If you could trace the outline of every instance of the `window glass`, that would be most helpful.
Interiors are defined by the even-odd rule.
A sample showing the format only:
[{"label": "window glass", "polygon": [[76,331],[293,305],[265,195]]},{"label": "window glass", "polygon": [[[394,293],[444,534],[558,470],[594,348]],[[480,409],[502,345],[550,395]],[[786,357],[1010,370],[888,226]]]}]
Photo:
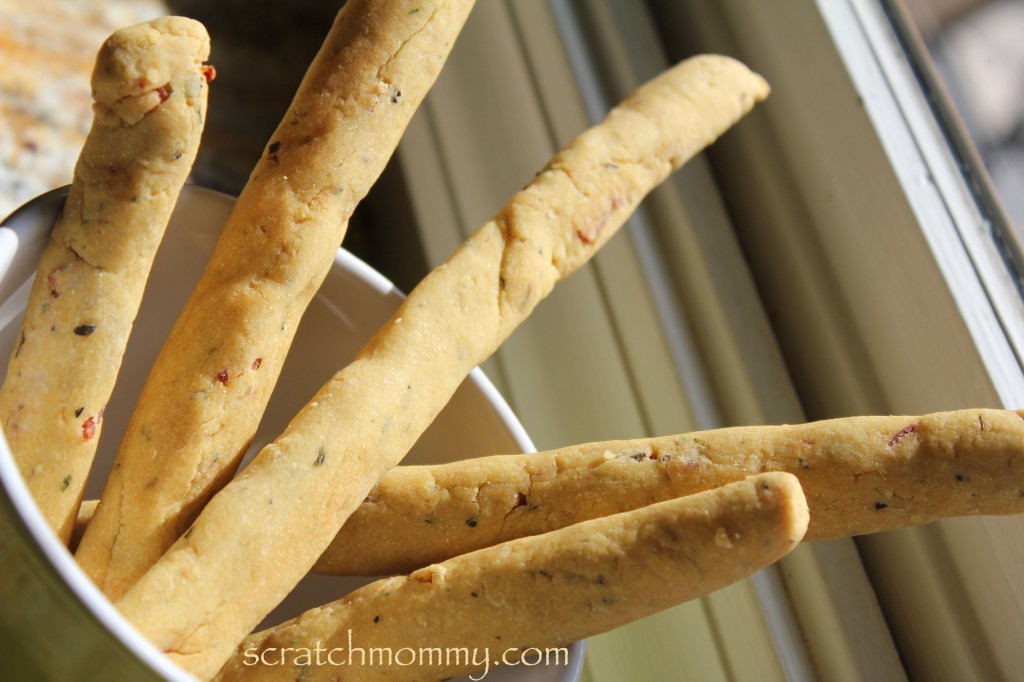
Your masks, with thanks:
[{"label": "window glass", "polygon": [[938,75],[956,110],[965,131],[975,146],[1010,221],[1015,226],[1018,239],[1024,226],[1024,42],[1019,37],[1024,34],[1024,3],[1019,0],[907,0],[906,8],[932,58]]}]

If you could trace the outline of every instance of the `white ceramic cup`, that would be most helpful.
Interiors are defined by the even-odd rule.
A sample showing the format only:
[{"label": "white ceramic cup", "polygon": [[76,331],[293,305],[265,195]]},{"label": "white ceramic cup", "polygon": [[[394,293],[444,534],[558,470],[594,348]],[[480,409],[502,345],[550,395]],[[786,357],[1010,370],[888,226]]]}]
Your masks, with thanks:
[{"label": "white ceramic cup", "polygon": [[[23,680],[129,681],[190,679],[139,635],[91,583],[43,520],[19,474],[4,439],[0,439],[0,679]],[[232,198],[188,185],[182,193],[158,255],[115,390],[105,412],[104,427],[86,498],[98,498],[131,410],[154,358],[212,251],[219,229],[234,203]],[[402,296],[387,279],[344,249],[339,249],[332,268],[304,318],[250,452],[254,452],[281,432],[291,418],[332,374],[345,365],[397,307]],[[534,451],[532,443],[505,401],[479,370],[474,371],[406,458],[405,463],[440,462],[487,454]],[[10,215],[0,229],[0,356],[7,358],[17,337],[32,275],[67,192],[66,188],[41,195]],[[361,579],[309,576],[267,620],[268,625],[335,598],[368,581]],[[491,668],[484,678],[496,682],[575,682],[582,671],[583,642],[569,646],[569,658],[554,664]],[[0,364],[0,379],[6,374],[6,362]]]}]

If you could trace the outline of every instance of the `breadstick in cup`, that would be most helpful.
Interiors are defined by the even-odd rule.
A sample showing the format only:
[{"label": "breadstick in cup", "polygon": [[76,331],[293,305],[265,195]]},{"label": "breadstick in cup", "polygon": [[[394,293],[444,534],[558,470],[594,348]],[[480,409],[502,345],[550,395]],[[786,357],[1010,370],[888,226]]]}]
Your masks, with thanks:
[{"label": "breadstick in cup", "polygon": [[399,462],[474,367],[489,356],[560,280],[581,267],[618,229],[644,196],[679,166],[718,137],[767,94],[767,83],[740,63],[726,57],[704,56],[685,61],[645,85],[562,151],[490,221],[469,238],[448,261],[427,276],[349,365],[327,382],[278,437],[210,501],[184,536],[116,603],[124,615],[175,662],[201,678],[216,672],[241,640],[300,581],[383,473]]},{"label": "breadstick in cup", "polygon": [[203,126],[212,67],[203,64],[209,55],[209,38],[201,23],[181,17],[164,17],[116,31],[106,40],[98,54],[92,78],[94,120],[76,165],[70,191],[38,266],[20,332],[0,395],[0,418],[10,449],[42,513],[64,543],[68,543],[101,432],[105,407],[110,396],[156,252],[181,189],[194,162]]},{"label": "breadstick in cup", "polygon": [[[246,639],[215,679],[220,682],[358,679],[362,682],[440,680],[476,672],[481,680],[491,666],[515,660],[517,652],[562,646],[612,629],[735,583],[784,556],[800,542],[808,523],[808,508],[796,477],[785,473],[768,473],[688,497],[674,499],[466,554],[417,570],[410,575],[381,579],[341,599]],[[376,651],[376,660],[364,655]]]},{"label": "breadstick in cup", "polygon": [[[539,453],[488,456],[428,466],[398,466],[387,472],[345,524],[313,568],[315,572],[333,575],[377,576],[411,572],[420,567],[512,539],[544,533],[576,523],[715,488],[764,471],[785,471],[798,476],[812,514],[804,541],[823,540],[885,531],[954,516],[1024,514],[1024,412],[993,409],[967,409],[919,416],[860,416],[789,425],[731,427],[662,437],[587,443]],[[96,501],[83,502],[75,532],[88,523]]]},{"label": "breadstick in cup", "polygon": [[860,416],[789,425],[731,427],[662,437],[589,443],[540,453],[491,456],[430,466],[400,466],[390,470],[351,516],[313,569],[324,574],[375,576],[402,573],[460,554],[519,537],[538,534],[579,522],[722,486],[764,471],[786,471],[799,479],[810,508],[810,524],[804,540],[811,541],[880,532],[952,516],[1024,514],[1024,420],[1020,412],[990,409],[969,409],[918,416]]},{"label": "breadstick in cup", "polygon": [[210,496],[233,475],[259,424],[303,313],[328,272],[346,232],[350,216],[384,168],[411,117],[435,79],[473,5],[473,0],[428,1],[412,4],[403,0],[349,0],[337,17],[283,119],[228,218],[210,260],[150,372],[119,449],[113,471],[75,556],[85,571],[110,599],[117,599],[183,533]]}]

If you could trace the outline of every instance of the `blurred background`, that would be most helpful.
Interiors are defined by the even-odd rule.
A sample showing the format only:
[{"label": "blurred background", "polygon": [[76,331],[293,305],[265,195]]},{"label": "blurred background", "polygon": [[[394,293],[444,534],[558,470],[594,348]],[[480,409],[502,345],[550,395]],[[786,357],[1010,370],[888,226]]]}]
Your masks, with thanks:
[{"label": "blurred background", "polygon": [[1024,39],[1024,3],[1020,0],[905,0],[907,9],[927,46],[938,72],[961,119],[992,179],[1012,222],[1020,230],[1024,224]]}]

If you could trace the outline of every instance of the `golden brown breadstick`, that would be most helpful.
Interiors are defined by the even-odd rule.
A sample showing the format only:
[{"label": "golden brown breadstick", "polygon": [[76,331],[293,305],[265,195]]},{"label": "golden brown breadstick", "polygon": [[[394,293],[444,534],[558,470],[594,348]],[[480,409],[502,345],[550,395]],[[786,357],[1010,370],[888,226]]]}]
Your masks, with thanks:
[{"label": "golden brown breadstick", "polygon": [[38,265],[17,344],[12,353],[0,397],[0,419],[12,453],[42,513],[65,544],[69,539],[101,432],[105,406],[110,397],[157,248],[197,152],[206,110],[209,42],[204,26],[188,18],[166,17],[115,31],[100,48],[93,73],[94,120],[75,168],[71,190]]},{"label": "golden brown breadstick", "polygon": [[669,607],[702,596],[740,580],[784,556],[800,541],[809,521],[806,503],[796,478],[787,473],[768,473],[688,497],[675,499],[466,554],[401,577],[382,579],[330,604],[247,639],[216,678],[220,680],[396,680],[442,680],[515,660],[526,651],[560,646],[607,631]]},{"label": "golden brown breadstick", "polygon": [[179,537],[211,494],[232,476],[260,421],[303,313],[329,269],[353,211],[384,168],[412,114],[432,84],[472,6],[473,0],[419,2],[411,11],[409,3],[397,0],[352,0],[344,6],[227,221],[208,266],[179,317],[148,378],[129,423],[100,504],[75,556],[86,572],[111,599],[116,599]]},{"label": "golden brown breadstick", "polygon": [[353,514],[313,569],[326,574],[375,576],[406,572],[460,554],[519,537],[542,533],[574,523],[721,486],[762,471],[786,471],[799,477],[812,514],[805,541],[820,540],[889,530],[951,516],[1024,513],[1024,419],[1014,411],[975,409],[916,416],[875,416],[828,420],[798,425],[737,427],[657,438],[593,443],[541,453],[493,456],[433,466],[400,466],[389,471]]},{"label": "golden brown breadstick", "polygon": [[203,678],[219,669],[237,645],[309,570],[344,522],[386,470],[399,462],[474,366],[485,360],[559,280],[580,267],[621,225],[643,196],[673,170],[728,128],[768,92],[764,80],[730,58],[705,56],[685,61],[639,89],[602,122],[576,139],[445,263],[427,276],[352,362],[325,384],[276,440],[264,448],[246,469],[211,500],[192,526],[117,604],[129,620],[182,667]]},{"label": "golden brown breadstick", "polygon": [[[429,466],[398,466],[387,472],[343,527],[313,568],[321,574],[380,576],[404,572],[511,539],[543,533],[579,522],[718,487],[760,471],[786,471],[799,477],[812,514],[805,542],[890,530],[952,516],[1024,514],[1024,419],[1021,412],[981,409],[928,414],[922,417],[876,416],[829,420],[798,425],[737,427],[648,439],[596,442],[539,453],[493,456]],[[88,523],[95,501],[83,502],[76,530]]]},{"label": "golden brown breadstick", "polygon": [[91,521],[99,501],[86,499],[81,503],[68,545],[70,550],[74,553],[86,529]]}]

